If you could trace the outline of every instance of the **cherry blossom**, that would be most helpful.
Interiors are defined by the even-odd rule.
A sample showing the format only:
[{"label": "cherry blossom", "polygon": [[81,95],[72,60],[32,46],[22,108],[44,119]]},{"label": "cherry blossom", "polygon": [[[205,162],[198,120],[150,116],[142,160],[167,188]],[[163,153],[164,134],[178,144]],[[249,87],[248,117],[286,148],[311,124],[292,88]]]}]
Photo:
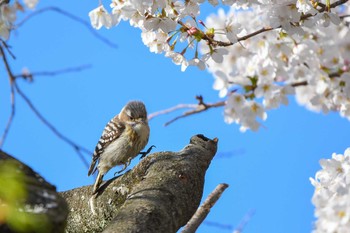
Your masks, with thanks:
[{"label": "cherry blossom", "polygon": [[112,18],[111,16],[104,7],[105,6],[101,5],[100,6],[96,8],[89,12],[89,16],[91,21],[92,26],[97,29],[99,29],[103,26],[107,27],[105,28],[110,28],[112,25]]},{"label": "cherry blossom", "polygon": [[310,178],[311,184],[316,188],[313,196],[312,201],[315,206],[315,213],[316,219],[314,233],[323,232],[347,232],[350,228],[350,173],[350,148],[345,150],[344,155],[334,153],[331,159],[322,159],[320,162],[322,169],[316,173],[315,178]]},{"label": "cherry blossom", "polygon": [[9,4],[4,1],[0,2],[0,39],[4,40],[8,40],[10,37],[11,31],[14,27],[14,24],[17,19],[17,14],[19,11],[21,12],[26,10],[26,8],[33,9],[37,5],[38,1],[39,0],[23,0],[23,3],[22,3],[18,1],[9,1]]},{"label": "cherry blossom", "polygon": [[32,9],[34,9],[38,3],[40,1],[38,0],[23,0],[25,5],[29,8]]},{"label": "cherry blossom", "polygon": [[[118,25],[120,21],[128,21],[131,26],[139,28],[142,40],[151,52],[164,55],[183,71],[194,65],[201,70],[206,70],[214,77],[213,88],[224,101],[224,121],[229,124],[238,124],[242,132],[260,129],[267,118],[267,110],[278,108],[281,104],[288,105],[290,95],[295,97],[296,101],[308,110],[326,113],[333,111],[338,112],[340,116],[350,120],[350,8],[346,1],[338,0],[221,0],[226,7],[204,18],[201,14],[201,7],[205,0],[112,0],[108,9],[100,5],[90,11],[89,15],[92,27],[99,29],[103,27],[108,29]],[[349,232],[350,225],[350,147],[342,154],[333,154],[331,159],[324,159],[320,161],[322,169],[310,180],[315,189],[312,201],[315,206],[316,219],[314,232]],[[32,9],[36,7],[38,0],[0,2],[0,37],[2,41],[9,39],[19,12],[27,8]],[[208,0],[209,4],[216,7],[220,1]]]}]

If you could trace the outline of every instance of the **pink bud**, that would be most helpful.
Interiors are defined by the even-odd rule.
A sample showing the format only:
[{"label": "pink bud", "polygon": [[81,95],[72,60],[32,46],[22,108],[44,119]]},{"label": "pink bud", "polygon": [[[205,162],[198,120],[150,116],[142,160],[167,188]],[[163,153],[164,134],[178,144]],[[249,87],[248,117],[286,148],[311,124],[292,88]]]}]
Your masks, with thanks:
[{"label": "pink bud", "polygon": [[206,27],[203,21],[202,20],[198,20],[198,23],[204,26],[205,27]]},{"label": "pink bud", "polygon": [[191,28],[187,30],[187,33],[192,36],[193,35],[198,32],[198,29],[195,27],[191,27]]}]

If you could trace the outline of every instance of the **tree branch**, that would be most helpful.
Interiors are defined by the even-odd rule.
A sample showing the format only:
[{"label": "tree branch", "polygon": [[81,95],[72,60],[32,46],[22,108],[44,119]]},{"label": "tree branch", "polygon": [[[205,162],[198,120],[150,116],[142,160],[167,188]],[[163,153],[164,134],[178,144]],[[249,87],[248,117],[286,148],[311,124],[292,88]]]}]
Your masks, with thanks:
[{"label": "tree branch", "polygon": [[198,104],[180,104],[178,105],[165,110],[160,111],[150,114],[148,118],[151,119],[157,116],[170,113],[179,109],[186,108],[192,108],[192,110],[185,112],[184,113],[165,123],[164,125],[167,126],[172,123],[179,119],[195,114],[197,114],[201,112],[203,112],[211,108],[213,108],[220,107],[225,105],[225,101],[221,101],[214,103],[204,103],[203,101],[203,97],[201,96],[196,96],[197,101],[198,99]]},{"label": "tree branch", "polygon": [[13,85],[10,85],[11,90],[10,94],[11,104],[11,110],[10,115],[8,119],[8,121],[5,127],[4,131],[0,140],[0,149],[1,149],[5,141],[8,134],[10,128],[12,124],[15,114],[15,96],[14,89]]},{"label": "tree branch", "polygon": [[[237,38],[237,42],[243,41],[248,39],[259,34],[264,33],[262,32],[266,32],[283,27],[280,25],[274,28],[267,26],[268,27],[264,27],[256,31],[241,37],[239,37]],[[216,40],[211,37],[208,36],[204,33],[203,32],[204,38],[201,38],[205,40],[210,44],[216,46],[227,47],[232,45],[236,43],[230,42],[225,42]],[[331,8],[334,8],[347,2],[349,1],[347,0],[340,0],[330,5]],[[307,15],[303,15],[300,17],[300,21],[307,19],[314,16],[315,15],[309,14],[305,14]],[[321,8],[319,11],[320,14],[326,10],[325,8]],[[185,25],[182,23],[180,23],[181,26]]]},{"label": "tree branch", "polygon": [[[14,85],[17,92],[24,100],[32,111],[33,111],[40,121],[45,125],[60,139],[74,148],[77,152],[81,152],[82,151],[86,153],[91,155],[92,153],[87,149],[77,144],[57,130],[44,116],[40,113],[30,100],[21,90],[16,83]],[[81,160],[87,168],[89,167],[89,163],[81,153],[78,153],[79,156]]]},{"label": "tree branch", "polygon": [[239,233],[243,232],[244,229],[247,224],[251,219],[252,217],[255,213],[255,209],[250,209],[245,215],[242,219],[239,224],[235,229],[233,232],[234,233]]},{"label": "tree branch", "polygon": [[225,190],[228,186],[227,184],[223,183],[224,184],[219,184],[210,194],[204,202],[197,210],[190,220],[188,222],[184,228],[181,233],[195,233],[198,228],[200,225],[204,220],[209,213],[211,208],[212,208]]},{"label": "tree branch", "polygon": [[[0,46],[0,54],[4,63],[9,79],[10,86],[11,90],[11,113],[3,134],[2,135],[0,143],[0,149],[4,144],[5,140],[7,136],[15,115],[15,94],[17,93],[23,98],[30,108],[44,125],[46,125],[58,138],[62,140],[69,145],[74,148],[74,149],[85,166],[88,168],[89,164],[81,152],[84,152],[90,155],[92,154],[92,152],[74,142],[62,134],[39,112],[30,100],[22,91],[19,87],[16,82],[16,77],[13,73],[10,66],[6,55],[2,46]],[[78,68],[69,68],[62,70],[58,71],[59,73],[76,71],[82,68],[82,67]],[[51,71],[51,75],[55,75],[55,73]]]},{"label": "tree branch", "polygon": [[61,193],[62,197],[67,201],[70,212],[68,218],[66,232],[113,232],[174,233],[189,220],[199,206],[203,190],[205,173],[217,150],[218,139],[211,140],[202,135],[196,135],[191,138],[190,143],[178,152],[158,152],[147,156],[130,171],[121,176],[106,181],[102,186],[99,195],[95,199],[97,214],[92,216],[88,200],[91,194],[92,186],[78,188]]},{"label": "tree branch", "polygon": [[17,59],[16,58],[10,49],[10,47],[4,40],[0,38],[0,40],[3,46],[3,48],[7,49],[6,50],[13,59]]},{"label": "tree branch", "polygon": [[21,21],[14,28],[18,28],[22,26],[30,19],[35,16],[45,12],[48,11],[53,11],[65,16],[81,24],[86,28],[87,28],[92,35],[104,43],[113,48],[117,48],[118,47],[117,45],[106,38],[100,35],[96,30],[91,27],[90,23],[86,21],[81,18],[74,15],[57,7],[47,7],[40,9],[30,14]]},{"label": "tree branch", "polygon": [[1,56],[3,61],[8,75],[10,87],[10,92],[11,108],[11,112],[7,123],[5,127],[5,129],[2,135],[0,143],[0,148],[2,148],[8,134],[10,128],[12,124],[14,116],[15,116],[15,102],[14,83],[15,79],[13,75],[5,53],[2,46],[0,46],[0,56]]},{"label": "tree branch", "polygon": [[84,65],[79,66],[75,67],[70,67],[54,71],[47,71],[29,72],[23,72],[20,74],[14,75],[14,78],[23,78],[23,79],[32,81],[34,76],[53,76],[60,75],[65,73],[76,72],[80,72],[86,69],[88,69],[92,67],[92,65],[90,64],[86,64]]},{"label": "tree branch", "polygon": [[164,115],[170,113],[179,109],[188,108],[196,108],[197,106],[197,104],[179,104],[175,106],[168,109],[163,110],[149,114],[148,119],[149,120],[153,119],[153,118],[158,116],[160,115]]}]

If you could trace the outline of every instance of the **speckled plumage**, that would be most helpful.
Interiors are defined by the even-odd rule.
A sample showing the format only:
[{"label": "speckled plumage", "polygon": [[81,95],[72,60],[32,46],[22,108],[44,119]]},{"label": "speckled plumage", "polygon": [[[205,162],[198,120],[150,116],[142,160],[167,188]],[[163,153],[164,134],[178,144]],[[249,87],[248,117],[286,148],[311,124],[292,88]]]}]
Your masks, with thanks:
[{"label": "speckled plumage", "polygon": [[[138,155],[141,150],[145,147],[148,142],[150,130],[148,125],[147,116],[147,112],[144,104],[139,101],[131,101],[122,109],[120,113],[110,120],[107,124],[95,148],[92,161],[88,173],[89,176],[98,170],[98,175],[93,189],[93,193],[96,193],[102,181],[103,176],[112,168],[117,165],[124,165],[123,169],[120,172],[126,169],[132,159]],[[95,165],[98,161],[98,166]]]}]

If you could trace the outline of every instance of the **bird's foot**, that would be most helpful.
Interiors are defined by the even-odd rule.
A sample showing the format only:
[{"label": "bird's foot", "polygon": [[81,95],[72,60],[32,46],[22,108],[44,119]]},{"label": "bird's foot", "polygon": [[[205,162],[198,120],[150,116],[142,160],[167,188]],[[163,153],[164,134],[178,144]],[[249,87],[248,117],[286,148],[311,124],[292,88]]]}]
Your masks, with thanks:
[{"label": "bird's foot", "polygon": [[114,176],[116,176],[116,174],[120,174],[122,172],[130,165],[131,161],[132,158],[128,158],[127,162],[125,163],[123,168],[121,168],[123,169],[119,171],[114,173]]},{"label": "bird's foot", "polygon": [[141,159],[143,158],[150,153],[153,147],[157,147],[153,145],[151,146],[146,150],[148,151],[138,153],[141,154],[140,160]]}]

